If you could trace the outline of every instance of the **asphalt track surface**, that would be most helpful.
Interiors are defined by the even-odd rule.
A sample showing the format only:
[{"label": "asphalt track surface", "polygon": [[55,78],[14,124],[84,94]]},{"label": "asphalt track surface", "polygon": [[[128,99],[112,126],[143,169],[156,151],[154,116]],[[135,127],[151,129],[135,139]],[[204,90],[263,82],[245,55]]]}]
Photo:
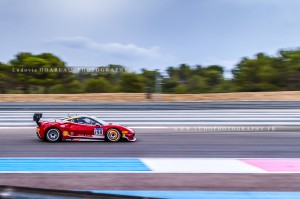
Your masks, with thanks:
[{"label": "asphalt track surface", "polygon": [[[258,158],[262,157],[267,158],[300,158],[300,148],[299,143],[300,137],[300,133],[290,132],[281,132],[271,133],[267,132],[253,133],[250,132],[240,133],[233,132],[224,134],[218,133],[214,134],[210,133],[196,133],[152,132],[143,131],[137,136],[138,142],[105,143],[107,142],[70,142],[50,143],[42,141],[37,138],[33,129],[1,129],[0,138],[0,145],[1,157],[196,157],[205,158],[209,157],[220,158]],[[191,174],[151,173],[152,174],[142,173],[131,174],[125,173],[64,173],[41,174],[22,173],[2,173],[0,176],[0,184],[5,185],[23,186],[39,188],[61,189],[72,190],[94,190],[98,189],[107,190],[219,190],[264,191],[300,191],[300,174],[211,174],[195,173]]]},{"label": "asphalt track surface", "polygon": [[35,174],[28,174],[4,173],[0,175],[0,184],[14,186],[24,186],[36,188],[58,189],[71,190],[178,190],[203,190],[207,191],[211,190],[258,191],[300,191],[300,174],[188,174],[184,173],[180,174],[161,174],[155,173],[147,174],[135,173],[137,174],[119,173],[83,173],[73,173]]},{"label": "asphalt track surface", "polygon": [[[34,128],[29,127],[23,128],[0,128],[0,145],[1,157],[137,157],[172,158],[176,157],[211,158],[300,158],[300,131],[298,127],[293,131],[283,131],[269,132],[265,131],[255,132],[188,132],[166,129],[136,129],[137,135],[137,142],[108,143],[104,142],[70,142],[50,143],[39,140],[36,136]],[[36,173],[1,173],[0,178],[0,184],[5,185],[26,186],[30,187],[77,190],[200,190],[239,190],[244,191],[248,190],[267,191],[300,191],[300,174],[215,174],[195,173],[191,174],[171,173],[82,173],[54,173],[50,174]],[[239,121],[251,117],[255,117],[252,122],[260,126],[266,122],[285,122],[287,127],[295,123],[300,114],[299,110],[292,109],[299,108],[299,102],[295,103],[287,102],[287,107],[293,108],[275,111],[261,109],[249,111],[250,113],[228,110],[230,113],[215,112],[204,113],[200,112],[196,121],[185,121],[187,126],[191,126],[187,122],[198,124],[202,121],[202,116],[209,118],[222,118],[215,123],[235,122],[229,125],[239,125]],[[253,106],[246,103],[241,105],[237,104],[235,108],[232,104],[224,106],[238,109]],[[159,116],[167,118],[168,122],[177,123],[170,114],[166,113],[167,116]],[[284,107],[285,101],[278,104],[269,104],[268,108],[276,106]],[[197,116],[188,114],[179,117],[188,118],[193,118]],[[128,122],[137,122],[144,126],[140,120],[136,121],[129,117]],[[2,111],[10,110],[11,106],[3,106]],[[258,108],[269,102],[254,105]],[[105,115],[111,119],[116,119],[114,115]],[[147,126],[156,125],[162,126],[166,124],[147,124]],[[212,108],[216,104],[210,103],[208,108]],[[133,117],[144,118],[141,114]],[[81,110],[82,106],[74,110]],[[17,118],[10,118],[15,122]],[[16,106],[13,110],[19,110]],[[239,120],[233,118],[239,116]],[[5,122],[11,121],[2,121],[5,127]],[[52,110],[51,107],[45,110]],[[2,117],[6,120],[11,119]],[[34,109],[25,109],[30,111]],[[23,113],[20,113],[21,119]]]},{"label": "asphalt track surface", "polygon": [[34,128],[30,129],[1,129],[0,138],[0,145],[1,157],[181,157],[210,158],[300,158],[300,133],[294,132],[277,132],[273,133],[267,132],[252,133],[250,132],[238,133],[234,132],[225,134],[219,133],[200,133],[188,132],[184,133],[178,132],[162,132],[160,130],[149,132],[145,130],[139,134],[137,130],[137,142],[122,142],[118,143],[100,142],[67,142],[49,143],[38,139],[35,134]]}]

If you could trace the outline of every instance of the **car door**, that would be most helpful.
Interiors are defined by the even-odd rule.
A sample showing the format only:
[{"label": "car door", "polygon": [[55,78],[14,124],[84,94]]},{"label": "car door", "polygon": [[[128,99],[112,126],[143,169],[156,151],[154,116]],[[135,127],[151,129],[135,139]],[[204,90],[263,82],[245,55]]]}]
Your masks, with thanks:
[{"label": "car door", "polygon": [[85,123],[84,120],[83,121],[81,117],[77,118],[73,118],[69,119],[67,123],[65,124],[68,130],[69,134],[70,137],[77,138],[85,138],[88,130],[88,128]]},{"label": "car door", "polygon": [[69,133],[70,136],[73,137],[84,137],[85,135],[85,128],[83,124],[81,124],[77,123],[76,119],[68,121],[66,124],[65,124],[68,129]]},{"label": "car door", "polygon": [[87,138],[93,138],[95,134],[96,124],[94,120],[88,117],[82,117],[80,121],[82,122],[78,124],[82,126],[80,127],[84,133],[84,136]]}]

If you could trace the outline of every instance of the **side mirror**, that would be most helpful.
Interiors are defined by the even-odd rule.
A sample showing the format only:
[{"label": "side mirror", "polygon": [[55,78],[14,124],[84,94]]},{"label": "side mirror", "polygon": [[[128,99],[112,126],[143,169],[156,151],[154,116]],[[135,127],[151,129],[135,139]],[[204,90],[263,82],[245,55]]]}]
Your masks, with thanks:
[{"label": "side mirror", "polygon": [[102,126],[100,124],[96,124],[95,126],[96,128],[100,128]]}]

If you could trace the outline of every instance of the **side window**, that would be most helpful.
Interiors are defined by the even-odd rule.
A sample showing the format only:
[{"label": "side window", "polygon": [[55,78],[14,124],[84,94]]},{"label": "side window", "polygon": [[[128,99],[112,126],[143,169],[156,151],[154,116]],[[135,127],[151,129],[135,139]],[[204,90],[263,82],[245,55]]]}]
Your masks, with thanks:
[{"label": "side window", "polygon": [[101,124],[93,119],[91,119],[92,123],[90,124],[94,125],[99,124],[99,125]]},{"label": "side window", "polygon": [[86,118],[81,117],[80,118],[76,118],[76,123],[82,124],[86,124],[85,119]]},{"label": "side window", "polygon": [[95,125],[96,124],[95,121],[90,118],[86,117],[81,117],[83,118],[77,118],[79,121],[79,123],[91,125]]}]

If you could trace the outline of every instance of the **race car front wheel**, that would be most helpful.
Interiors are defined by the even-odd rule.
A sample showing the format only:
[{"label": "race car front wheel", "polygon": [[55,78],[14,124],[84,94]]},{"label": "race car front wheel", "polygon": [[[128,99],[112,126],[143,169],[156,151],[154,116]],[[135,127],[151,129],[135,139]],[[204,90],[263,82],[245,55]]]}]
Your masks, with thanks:
[{"label": "race car front wheel", "polygon": [[119,130],[115,129],[109,129],[106,134],[106,140],[112,142],[118,142],[121,138],[122,136]]},{"label": "race car front wheel", "polygon": [[46,135],[46,140],[50,142],[55,142],[59,141],[60,137],[61,137],[60,132],[58,129],[54,128],[51,128],[47,130]]}]

